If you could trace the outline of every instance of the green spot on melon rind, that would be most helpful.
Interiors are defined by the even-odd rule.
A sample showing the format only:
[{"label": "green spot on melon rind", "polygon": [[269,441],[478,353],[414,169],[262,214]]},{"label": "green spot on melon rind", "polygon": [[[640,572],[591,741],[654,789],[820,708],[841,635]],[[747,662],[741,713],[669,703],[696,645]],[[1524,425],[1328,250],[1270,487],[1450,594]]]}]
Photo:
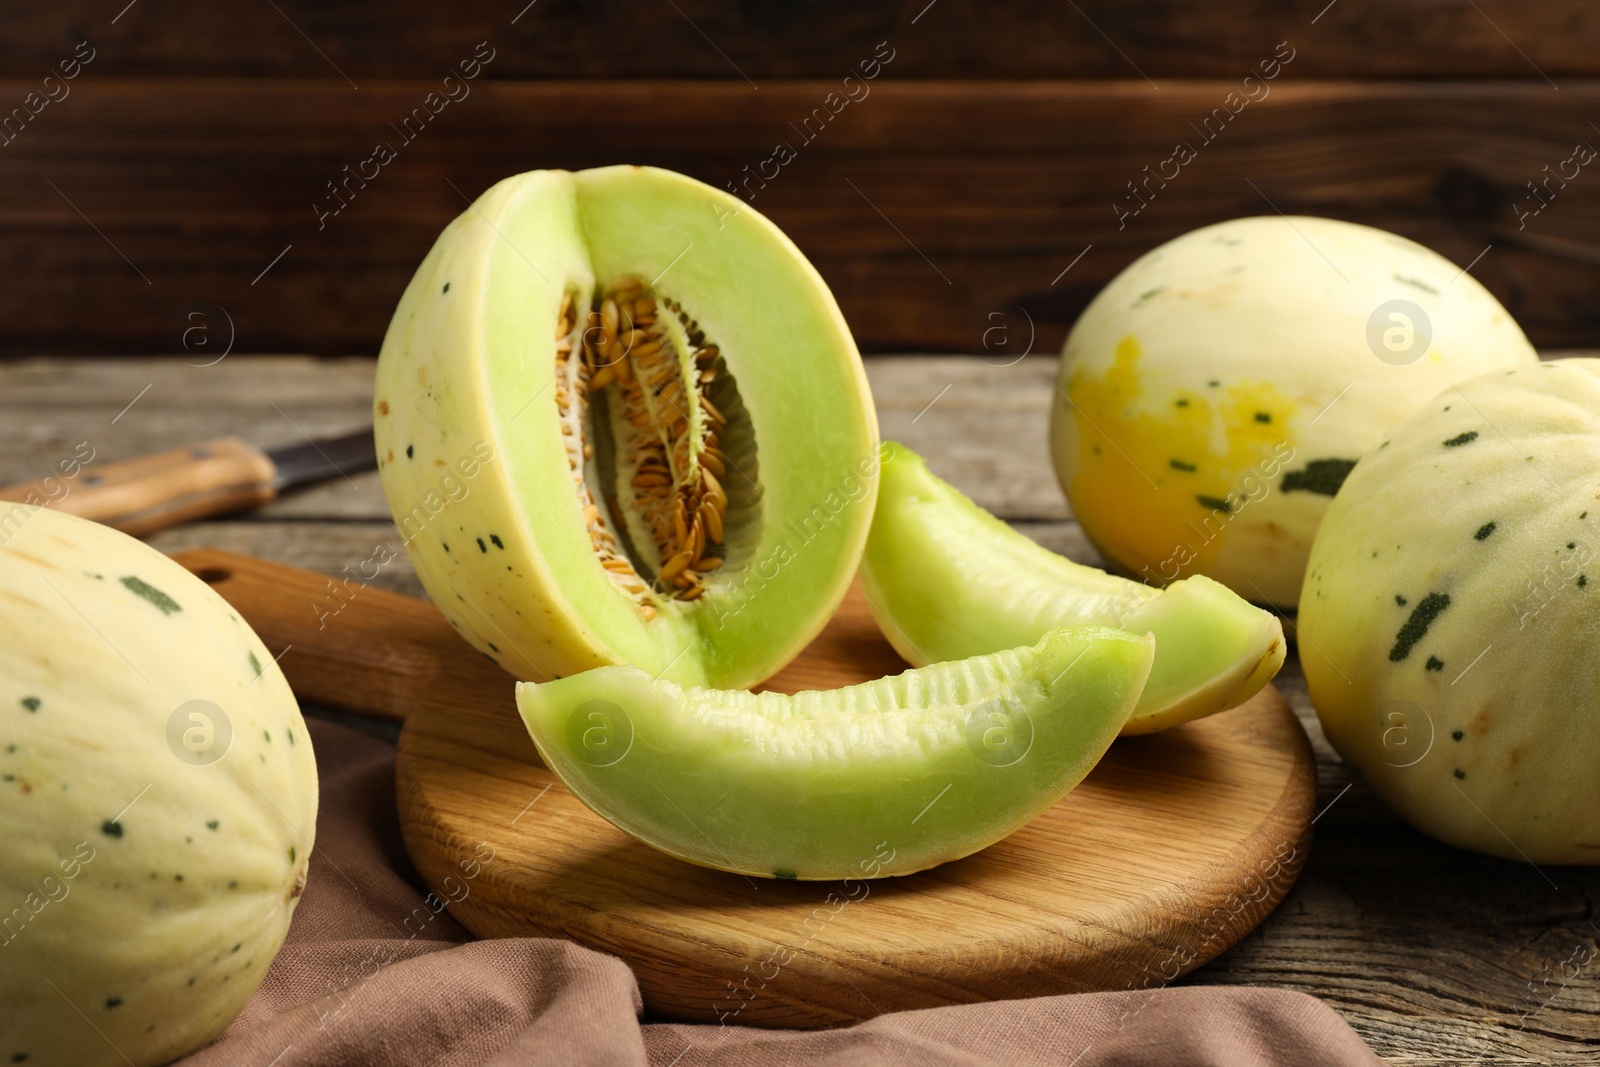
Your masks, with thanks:
[{"label": "green spot on melon rind", "polygon": [[42,700],[36,696],[30,696],[23,698],[20,702],[21,706],[31,713],[36,713],[42,704]]},{"label": "green spot on melon rind", "polygon": [[124,830],[120,822],[108,819],[103,821],[101,829],[103,834],[115,838],[122,838],[124,835]]},{"label": "green spot on melon rind", "polygon": [[1451,603],[1449,594],[1429,592],[1416,606],[1397,634],[1396,641],[1389,654],[1390,662],[1400,662],[1407,658],[1415,645],[1427,632],[1432,623]]},{"label": "green spot on melon rind", "polygon": [[1184,472],[1193,472],[1198,469],[1195,465],[1176,459],[1170,459],[1169,466],[1173,469]]},{"label": "green spot on melon rind", "polygon": [[1392,277],[1397,281],[1417,288],[1431,294],[1437,295],[1439,291],[1432,286],[1422,281],[1396,274]]},{"label": "green spot on melon rind", "polygon": [[1285,492],[1302,491],[1331,496],[1336,494],[1356,464],[1355,459],[1327,458],[1309,461],[1303,470],[1285,472],[1280,488]]},{"label": "green spot on melon rind", "polygon": [[1477,431],[1466,431],[1441,443],[1446,447],[1458,447],[1466,444],[1476,439],[1479,435]]},{"label": "green spot on melon rind", "polygon": [[1474,534],[1475,540],[1482,541],[1487,539],[1495,530],[1497,525],[1495,521],[1490,521],[1479,528]]},{"label": "green spot on melon rind", "polygon": [[1232,507],[1226,499],[1200,494],[1195,497],[1202,506],[1214,511],[1220,511],[1231,515],[1233,511]]},{"label": "green spot on melon rind", "polygon": [[262,668],[258,659],[253,650],[248,650],[248,660],[253,672],[257,678],[262,674]]},{"label": "green spot on melon rind", "polygon": [[797,876],[796,872],[784,869],[780,869],[773,872],[775,878],[781,880],[796,880]]},{"label": "green spot on melon rind", "polygon": [[1430,656],[1425,665],[1425,669],[1429,671],[1442,671],[1444,664],[1437,656]]},{"label": "green spot on melon rind", "polygon": [[167,615],[182,611],[181,606],[168,595],[145,582],[136,576],[125,576],[120,579],[121,583],[136,595],[146,600]]},{"label": "green spot on melon rind", "polygon": [[1464,736],[1464,732],[1460,730],[1454,730],[1451,735],[1452,739],[1458,742],[1462,740]]}]

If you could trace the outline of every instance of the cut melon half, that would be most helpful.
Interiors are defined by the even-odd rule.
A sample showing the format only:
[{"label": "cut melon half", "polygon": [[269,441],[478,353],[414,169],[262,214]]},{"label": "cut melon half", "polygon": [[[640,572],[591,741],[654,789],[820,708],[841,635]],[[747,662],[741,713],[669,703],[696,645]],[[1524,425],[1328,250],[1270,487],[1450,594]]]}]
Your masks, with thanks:
[{"label": "cut melon half", "polygon": [[448,226],[413,277],[394,315],[377,365],[374,420],[383,489],[416,571],[444,615],[475,646],[522,680],[546,680],[609,664],[629,663],[686,683],[746,688],[775,672],[808,643],[837,608],[859,560],[875,500],[878,428],[859,355],[831,293],[794,244],[746,203],[681,175],[651,168],[620,166],[579,172],[539,171],[508,178],[491,188]]}]

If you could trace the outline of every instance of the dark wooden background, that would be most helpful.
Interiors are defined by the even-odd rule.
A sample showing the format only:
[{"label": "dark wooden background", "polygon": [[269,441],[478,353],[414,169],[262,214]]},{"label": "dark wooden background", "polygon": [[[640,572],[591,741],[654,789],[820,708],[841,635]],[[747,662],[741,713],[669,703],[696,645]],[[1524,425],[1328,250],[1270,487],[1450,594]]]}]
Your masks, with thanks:
[{"label": "dark wooden background", "polygon": [[[1472,268],[1544,347],[1600,345],[1600,172],[1591,164],[1522,229],[1512,206],[1581,142],[1600,144],[1600,6],[1589,0],[1215,0],[1002,0],[741,0],[541,0],[480,4],[366,0],[62,0],[0,9],[0,118],[87,40],[96,57],[0,151],[0,354],[158,353],[174,349],[183,325],[207,322],[212,350],[372,353],[406,279],[442,225],[493,180],[523,169],[637,162],[676,168],[720,186],[788,141],[799,154],[753,201],[793,236],[831,282],[865,351],[974,351],[1036,331],[1036,350],[1052,349],[1095,290],[1141,251],[1200,224],[1278,209],[1372,222],[1431,245]],[[1284,40],[1295,52],[1263,100],[1251,104],[1122,229],[1112,206],[1180,141]],[[408,145],[391,129],[484,40],[495,54],[464,100],[450,104]],[[850,104],[808,144],[792,128],[882,43],[894,52],[865,99]],[[400,154],[320,231],[312,204],[382,140]]]}]

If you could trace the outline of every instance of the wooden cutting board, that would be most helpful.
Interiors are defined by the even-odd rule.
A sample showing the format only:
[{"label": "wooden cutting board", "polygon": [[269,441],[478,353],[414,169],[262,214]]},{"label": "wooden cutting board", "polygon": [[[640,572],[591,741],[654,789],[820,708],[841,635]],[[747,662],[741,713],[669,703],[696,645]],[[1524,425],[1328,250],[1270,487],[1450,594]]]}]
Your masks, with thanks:
[{"label": "wooden cutting board", "polygon": [[[515,710],[512,680],[463,642],[429,603],[370,588],[341,585],[336,598],[326,577],[207,549],[177,557],[229,599],[274,651],[300,700],[404,719],[397,760],[398,813],[408,850],[421,876],[465,926],[481,937],[565,937],[625,959],[638,977],[648,1012],[654,1017],[791,1027],[833,1025],[899,1009],[1067,992],[1155,988],[1215,957],[1256,926],[1282,899],[1305,861],[1316,782],[1311,749],[1291,710],[1273,688],[1237,709],[1149,737],[1121,739],[1082,784],[1031,825],[975,856],[904,878],[839,883],[766,881],[691,866],[638,843],[590,812],[542,766]],[[846,685],[906,669],[878,633],[865,602],[853,591],[823,634],[768,687],[785,691]]]}]

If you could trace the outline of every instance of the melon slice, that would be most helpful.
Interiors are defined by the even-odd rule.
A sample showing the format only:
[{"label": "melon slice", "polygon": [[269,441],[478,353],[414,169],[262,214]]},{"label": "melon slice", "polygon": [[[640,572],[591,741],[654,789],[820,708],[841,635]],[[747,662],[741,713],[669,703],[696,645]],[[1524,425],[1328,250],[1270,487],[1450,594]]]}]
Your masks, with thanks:
[{"label": "melon slice", "polygon": [[847,688],[790,695],[684,687],[631,667],[608,667],[551,683],[518,685],[518,707],[543,760],[584,804],[637,839],[689,862],[753,876],[809,879],[866,878],[910,873],[971,854],[1010,834],[1060,799],[1099,761],[1133,710],[1151,663],[1153,641],[1104,627],[1052,631],[1035,645],[923,668]]},{"label": "melon slice", "polygon": [[1138,705],[1123,732],[1133,734],[1152,732],[1238,705],[1263,688],[1283,664],[1286,648],[1281,623],[1273,614],[1253,606],[1217,582],[1197,575],[1161,590],[1068,560],[1046,549],[994,517],[931,473],[923,459],[901,444],[886,445],[878,505],[861,572],[863,588],[886,639],[913,665],[965,658],[1033,642],[1051,629],[1088,623],[1156,636],[1156,660]]}]

